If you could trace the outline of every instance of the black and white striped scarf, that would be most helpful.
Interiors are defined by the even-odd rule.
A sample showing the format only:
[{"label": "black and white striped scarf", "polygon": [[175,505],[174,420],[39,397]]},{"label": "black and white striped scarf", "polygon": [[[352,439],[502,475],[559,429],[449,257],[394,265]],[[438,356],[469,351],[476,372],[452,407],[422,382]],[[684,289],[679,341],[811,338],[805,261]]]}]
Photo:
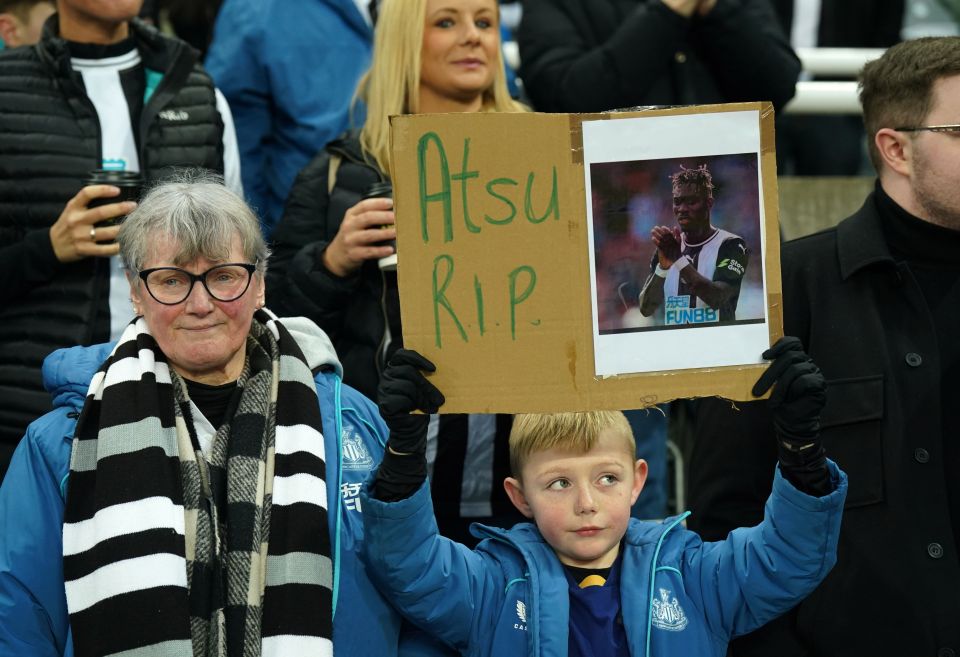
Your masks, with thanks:
[{"label": "black and white striped scarf", "polygon": [[247,359],[226,419],[214,438],[210,454],[201,455],[184,382],[171,369],[141,317],[133,321],[91,383],[74,438],[63,533],[66,594],[76,657],[122,654],[126,657],[255,657],[332,655],[332,572],[321,418],[312,374],[295,340],[271,313],[257,311],[247,342]]}]

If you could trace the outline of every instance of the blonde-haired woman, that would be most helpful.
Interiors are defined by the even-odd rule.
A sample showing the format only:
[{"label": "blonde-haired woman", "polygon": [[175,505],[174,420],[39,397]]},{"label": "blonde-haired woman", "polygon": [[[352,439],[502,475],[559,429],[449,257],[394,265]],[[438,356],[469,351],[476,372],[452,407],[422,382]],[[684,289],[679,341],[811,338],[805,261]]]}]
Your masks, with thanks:
[{"label": "blonde-haired woman", "polygon": [[[389,116],[408,113],[489,111],[504,112],[524,111],[524,107],[509,96],[500,48],[498,10],[495,0],[460,1],[414,0],[388,0],[383,3],[375,36],[374,54],[371,69],[359,82],[357,97],[366,103],[367,117],[360,135],[361,146],[375,161],[381,170],[388,172]],[[478,50],[483,52],[483,64],[454,66],[445,72],[442,60],[445,56],[473,58]],[[449,41],[461,37],[468,40],[472,36],[481,44],[479,48],[462,49]],[[473,35],[464,32],[472,17],[475,26]],[[444,28],[437,23],[446,21],[455,21]],[[421,49],[411,46],[422,43]]]},{"label": "blonde-haired woman", "polygon": [[395,239],[392,198],[362,198],[375,183],[389,182],[389,116],[398,114],[436,112],[523,111],[523,106],[509,97],[500,46],[497,0],[384,0],[375,32],[372,67],[358,85],[357,98],[365,104],[366,120],[359,133],[348,133],[327,146],[298,176],[274,236],[274,252],[268,277],[268,292],[272,307],[279,313],[311,316],[332,338],[346,373],[346,382],[374,399],[381,367],[399,339],[399,313],[391,302],[396,300],[396,277],[392,272],[381,272],[376,261],[394,253],[393,247],[380,245]]},{"label": "blonde-haired woman", "polygon": [[[349,133],[328,145],[299,175],[274,235],[274,252],[267,278],[270,306],[280,315],[305,315],[315,320],[331,337],[344,368],[346,382],[373,399],[385,360],[402,342],[395,270],[381,270],[377,260],[394,254],[394,247],[382,245],[396,238],[391,198],[364,198],[375,184],[389,182],[389,116],[407,113],[501,111],[520,112],[526,108],[509,97],[501,51],[497,0],[384,0],[375,32],[372,67],[358,85],[357,98],[366,105],[366,120],[360,133]],[[462,486],[460,480],[467,446],[482,445],[481,463],[469,472],[508,469],[506,443],[511,418],[499,416],[444,416],[438,424],[442,436],[434,470],[434,487],[446,491],[437,497],[439,519],[450,518],[452,537],[471,543],[475,542],[466,531],[468,522],[460,522],[461,488],[471,489],[472,483]],[[503,523],[515,519],[508,499],[490,484],[497,479],[483,475],[480,507],[470,513],[492,523],[500,513],[511,514]]]}]

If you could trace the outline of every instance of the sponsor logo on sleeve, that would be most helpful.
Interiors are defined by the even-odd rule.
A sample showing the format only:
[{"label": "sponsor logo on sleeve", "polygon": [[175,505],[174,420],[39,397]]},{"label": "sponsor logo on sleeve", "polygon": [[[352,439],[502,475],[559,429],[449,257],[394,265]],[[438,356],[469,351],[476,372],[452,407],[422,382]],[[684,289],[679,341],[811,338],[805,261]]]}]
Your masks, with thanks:
[{"label": "sponsor logo on sleeve", "polygon": [[717,266],[718,269],[725,269],[734,273],[739,276],[743,276],[745,269],[742,263],[734,259],[728,258],[724,258]]}]

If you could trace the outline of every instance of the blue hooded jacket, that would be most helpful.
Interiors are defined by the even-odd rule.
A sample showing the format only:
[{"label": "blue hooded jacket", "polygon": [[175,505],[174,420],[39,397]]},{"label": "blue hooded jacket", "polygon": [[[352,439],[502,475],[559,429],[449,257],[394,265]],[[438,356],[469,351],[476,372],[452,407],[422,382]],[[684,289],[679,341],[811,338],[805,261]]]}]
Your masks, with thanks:
[{"label": "blue hooded jacket", "polygon": [[[218,14],[213,38],[204,65],[229,103],[236,128],[241,161],[241,173],[248,202],[258,210],[267,237],[282,214],[284,205],[296,175],[317,153],[348,127],[351,101],[358,81],[370,64],[373,32],[354,0],[225,0]],[[364,116],[360,107],[353,117],[355,125],[362,125]]]},{"label": "blue hooded jacket", "polygon": [[[820,499],[799,492],[777,472],[762,524],[733,531],[725,541],[706,543],[680,525],[685,515],[665,520],[662,524],[631,520],[623,540],[620,584],[622,616],[632,657],[660,657],[670,655],[722,657],[731,638],[754,629],[793,607],[818,585],[835,563],[840,522],[847,485],[846,475],[829,461],[835,490]],[[561,563],[535,526],[524,522],[509,531],[474,525],[474,534],[484,539],[474,551],[438,535],[428,488],[425,484],[410,498],[388,504],[363,494],[366,537],[362,553],[377,584],[405,616],[469,657],[566,657],[568,648],[569,605],[568,582]]]},{"label": "blue hooded jacket", "polygon": [[[54,397],[54,410],[32,423],[17,449],[0,490],[0,655],[39,657],[73,657],[73,649],[64,586],[62,554],[62,523],[74,428],[91,379],[114,347],[113,343],[56,350],[43,363],[44,384]],[[327,490],[341,492],[329,501],[329,525],[333,555],[334,646],[338,657],[382,657],[449,654],[429,644],[421,633],[406,634],[398,652],[402,618],[374,587],[358,554],[363,540],[360,486],[380,461],[388,432],[373,403],[341,382],[341,367],[326,335],[306,319],[281,319],[296,339],[313,371],[322,370],[314,377],[323,423],[327,469]]]}]

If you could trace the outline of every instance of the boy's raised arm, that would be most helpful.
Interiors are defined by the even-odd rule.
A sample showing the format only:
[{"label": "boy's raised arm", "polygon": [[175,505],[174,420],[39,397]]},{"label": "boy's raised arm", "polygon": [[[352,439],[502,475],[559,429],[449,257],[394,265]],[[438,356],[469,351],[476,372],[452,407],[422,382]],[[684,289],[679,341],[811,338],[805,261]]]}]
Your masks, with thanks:
[{"label": "boy's raised arm", "polygon": [[[419,489],[427,477],[426,444],[429,414],[436,412],[445,400],[442,394],[420,371],[435,372],[435,365],[413,350],[399,349],[391,358],[378,387],[378,403],[381,414],[388,426],[390,434],[383,460],[377,471],[371,492],[375,499],[392,502],[408,498]],[[423,414],[412,414],[419,409]]]},{"label": "boy's raised arm", "polygon": [[[497,570],[486,567],[487,559],[464,546],[439,535],[426,478],[426,438],[429,414],[437,411],[444,401],[443,395],[422,373],[436,370],[432,363],[415,351],[400,349],[391,358],[378,388],[379,409],[390,431],[383,460],[364,494],[363,511],[365,537],[362,554],[372,579],[384,595],[406,617],[426,631],[460,650],[465,650],[475,635],[482,615],[481,603],[488,588],[498,586]],[[412,414],[418,409],[424,414]]]},{"label": "boy's raised arm", "polygon": [[784,477],[799,490],[816,497],[827,495],[836,488],[830,476],[820,435],[820,414],[826,402],[826,381],[819,369],[805,352],[799,338],[787,336],[782,338],[762,354],[763,359],[773,360],[770,366],[761,376],[751,391],[758,397],[774,386],[768,402],[772,412],[777,441],[779,465]]},{"label": "boy's raised arm", "polygon": [[692,545],[687,564],[695,568],[706,615],[714,632],[727,638],[748,632],[793,608],[820,583],[835,563],[839,529],[846,489],[846,475],[826,459],[819,434],[819,417],[826,400],[826,383],[820,371],[804,351],[798,338],[784,337],[764,353],[763,357],[774,361],[754,385],[753,394],[759,396],[774,386],[769,402],[773,416],[779,455],[779,463],[772,492],[766,503],[764,520],[754,527],[736,529],[723,541],[703,544],[702,548]]}]

